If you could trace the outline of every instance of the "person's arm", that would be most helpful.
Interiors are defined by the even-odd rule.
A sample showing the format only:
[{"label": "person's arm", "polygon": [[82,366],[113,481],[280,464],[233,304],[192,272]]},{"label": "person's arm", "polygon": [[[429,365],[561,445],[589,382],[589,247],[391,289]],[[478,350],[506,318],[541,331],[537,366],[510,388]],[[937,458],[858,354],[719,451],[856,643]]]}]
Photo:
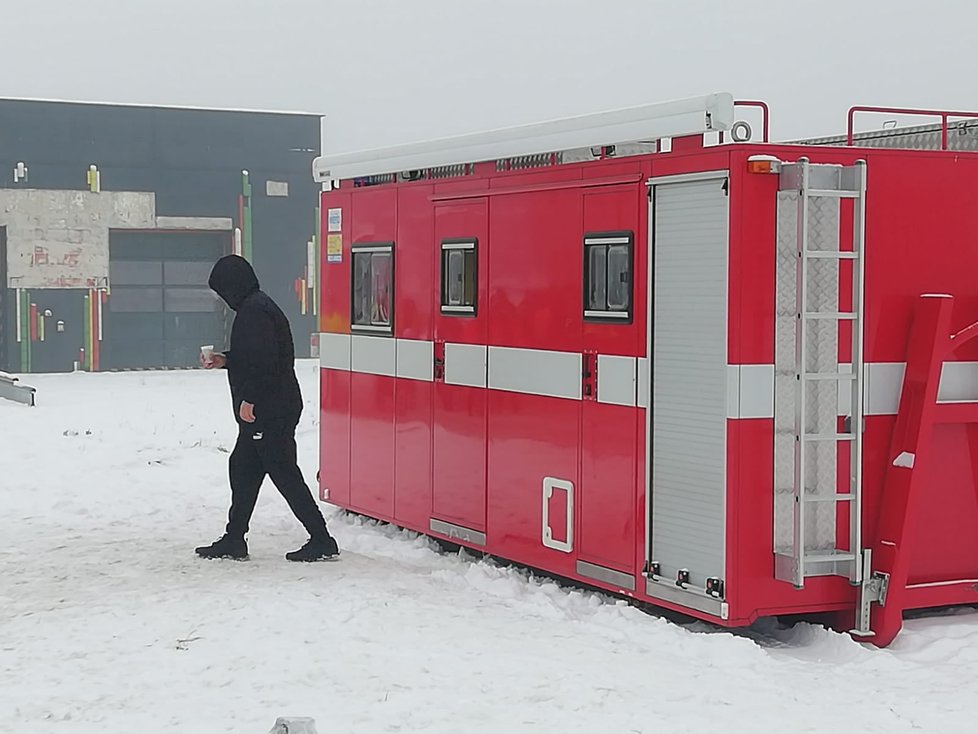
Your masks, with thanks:
[{"label": "person's arm", "polygon": [[244,314],[239,313],[238,318],[245,315],[246,323],[237,325],[237,337],[233,356],[226,352],[226,361],[234,360],[236,373],[241,376],[238,391],[243,402],[253,406],[260,405],[264,397],[270,393],[274,384],[277,361],[277,346],[271,316],[262,310],[257,309]]}]

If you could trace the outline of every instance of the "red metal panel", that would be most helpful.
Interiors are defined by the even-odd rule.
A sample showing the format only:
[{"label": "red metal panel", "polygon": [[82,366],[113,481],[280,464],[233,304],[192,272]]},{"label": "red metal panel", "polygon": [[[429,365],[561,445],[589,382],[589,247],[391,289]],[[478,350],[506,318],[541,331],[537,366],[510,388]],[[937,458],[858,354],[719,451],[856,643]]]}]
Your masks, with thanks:
[{"label": "red metal panel", "polygon": [[[321,201],[321,223],[322,243],[320,255],[321,259],[321,279],[320,327],[323,332],[346,333],[350,332],[350,317],[351,297],[350,293],[351,271],[350,237],[352,216],[351,195],[347,192],[340,190],[323,193]],[[328,257],[328,248],[329,236],[337,234],[342,238],[342,258],[340,262],[329,262]],[[332,208],[339,208],[342,213],[342,231],[338,233],[329,233],[328,228],[328,210]]]},{"label": "red metal panel", "polygon": [[431,186],[402,187],[398,191],[397,232],[395,240],[398,254],[395,271],[395,332],[399,338],[430,340],[432,336],[433,302],[432,293],[437,287],[433,258],[429,256],[434,248],[433,215],[429,199],[432,190]]},{"label": "red metal panel", "polygon": [[398,524],[423,532],[428,532],[431,507],[432,406],[432,384],[428,382],[402,379],[397,381],[395,392],[396,429],[395,448],[395,472],[394,514]]},{"label": "red metal panel", "polygon": [[747,154],[731,154],[730,201],[728,360],[730,364],[770,364],[774,363],[776,280],[776,226],[778,175],[747,174]]},{"label": "red metal panel", "polygon": [[670,154],[651,157],[652,171],[652,176],[657,177],[686,174],[704,171],[727,170],[730,165],[730,146],[722,148],[718,147],[707,149],[692,148],[689,152],[680,152],[674,151]]},{"label": "red metal panel", "polygon": [[487,391],[483,389],[437,383],[434,388],[434,480],[432,508],[432,516],[472,529],[484,530],[486,526],[486,471]]},{"label": "red metal panel", "polygon": [[[897,156],[861,151],[868,160],[866,291],[867,316],[865,323],[867,342],[867,360],[901,362],[906,359],[906,345],[917,297],[923,293],[947,293],[955,296],[955,311],[950,328],[955,331],[973,321],[978,311],[978,295],[974,275],[978,267],[978,251],[971,244],[978,229],[978,207],[974,206],[973,188],[978,178],[978,157],[962,155]],[[978,359],[978,345],[969,345],[966,352],[955,355],[954,359]]]},{"label": "red metal panel", "polygon": [[913,502],[913,525],[921,530],[914,533],[915,541],[910,552],[908,583],[918,584],[957,579],[978,578],[978,533],[975,526],[978,521],[978,425],[934,425],[930,438],[921,482],[927,497]]},{"label": "red metal panel", "polygon": [[[646,338],[634,316],[636,311],[639,279],[635,278],[639,263],[637,252],[646,238],[639,228],[639,207],[648,204],[647,187],[643,184],[585,190],[583,194],[583,230],[578,240],[579,259],[583,270],[583,236],[599,232],[620,231],[629,231],[633,233],[633,288],[632,301],[633,317],[632,324],[583,322],[583,341],[584,347],[602,354],[611,354],[637,356],[644,353]],[[582,275],[582,301],[580,306],[583,312],[583,279]]]},{"label": "red metal panel", "polygon": [[828,611],[852,604],[856,594],[847,579],[839,577],[808,578],[804,589],[798,590],[774,577],[773,519],[774,505],[773,471],[773,421],[769,419],[740,419],[728,421],[728,451],[727,522],[728,534],[727,567],[725,583],[727,600],[730,605],[730,624],[750,623],[759,616],[795,613],[811,610]]},{"label": "red metal panel", "polygon": [[393,519],[394,511],[395,402],[394,398],[395,378],[356,373],[351,374],[351,507],[385,520]]},{"label": "red metal panel", "polygon": [[973,577],[956,581],[930,584],[912,585],[907,588],[904,605],[907,610],[943,606],[961,606],[978,604],[978,578]]},{"label": "red metal panel", "polygon": [[576,189],[497,197],[493,199],[490,212],[490,232],[494,242],[506,244],[492,249],[489,259],[489,303],[490,309],[489,344],[576,352],[581,350],[583,255],[579,256],[582,218],[581,191]]},{"label": "red metal panel", "polygon": [[320,370],[321,413],[320,426],[320,499],[345,507],[349,506],[350,498],[350,372],[335,370]]},{"label": "red metal panel", "polygon": [[357,191],[353,198],[352,207],[352,224],[351,231],[353,243],[395,241],[396,231],[398,192],[397,188],[379,187],[369,187]]},{"label": "red metal panel", "polygon": [[500,173],[492,177],[489,182],[490,188],[508,188],[522,186],[529,186],[581,179],[583,169],[579,166],[571,165],[567,166],[550,167],[532,171],[516,171]]},{"label": "red metal panel", "polygon": [[[576,489],[579,485],[579,454],[580,402],[503,392],[491,392],[489,396],[489,422],[491,439],[489,446],[488,539],[489,551],[510,559],[576,578],[575,554],[569,554],[546,547],[542,541],[543,478],[551,477],[572,482]],[[554,535],[561,535],[559,526]]]},{"label": "red metal panel", "polygon": [[635,499],[636,409],[586,401],[582,404],[582,428],[581,473],[578,518],[580,559],[626,572],[633,571],[636,528]]},{"label": "red metal panel", "polygon": [[[489,254],[491,250],[488,234],[488,201],[484,198],[478,198],[439,204],[434,207],[435,217],[435,241],[427,259],[435,275],[427,297],[435,314],[435,335],[440,341],[470,344],[486,345],[488,309]],[[477,238],[477,255],[478,289],[476,314],[444,314],[440,312],[441,296],[441,242],[447,239]]]},{"label": "red metal panel", "polygon": [[636,528],[633,544],[634,569],[643,570],[647,559],[645,546],[648,530],[647,523],[646,500],[647,481],[646,470],[646,456],[648,444],[646,426],[646,416],[644,410],[636,410],[636,448],[634,464],[634,489],[633,496],[636,500],[633,504],[635,516]]},{"label": "red metal panel", "polygon": [[[488,319],[487,296],[488,266],[490,247],[488,236],[488,202],[482,198],[436,205],[435,210],[435,245],[432,259],[437,276],[430,296],[435,314],[435,336],[441,354],[445,342],[460,344],[485,345]],[[445,384],[439,376],[434,385],[434,455],[432,516],[467,527],[484,531],[486,520],[486,470],[487,392],[485,388]],[[441,243],[444,239],[477,238],[478,291],[475,314],[442,314],[440,310],[441,298]]]}]

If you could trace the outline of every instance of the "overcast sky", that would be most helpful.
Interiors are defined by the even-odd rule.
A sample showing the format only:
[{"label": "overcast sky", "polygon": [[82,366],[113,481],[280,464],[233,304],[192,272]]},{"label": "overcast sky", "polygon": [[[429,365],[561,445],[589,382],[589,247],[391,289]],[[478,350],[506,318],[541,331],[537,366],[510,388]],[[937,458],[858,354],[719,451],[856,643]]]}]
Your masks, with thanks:
[{"label": "overcast sky", "polygon": [[847,107],[862,103],[978,110],[978,0],[695,0],[167,0],[0,0],[0,30],[4,52],[0,70],[0,96],[312,111],[326,115],[327,151],[340,152],[725,90],[740,98],[763,98],[773,106],[773,136],[780,139],[843,132]]}]

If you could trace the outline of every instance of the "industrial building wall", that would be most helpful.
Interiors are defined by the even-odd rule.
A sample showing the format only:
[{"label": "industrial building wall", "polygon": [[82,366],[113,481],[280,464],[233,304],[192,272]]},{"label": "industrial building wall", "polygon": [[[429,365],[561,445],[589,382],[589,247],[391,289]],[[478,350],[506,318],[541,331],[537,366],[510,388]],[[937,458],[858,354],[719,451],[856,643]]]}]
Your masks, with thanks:
[{"label": "industrial building wall", "polygon": [[[239,247],[255,266],[263,286],[289,315],[299,357],[310,354],[310,335],[317,330],[315,273],[309,274],[310,249],[316,246],[318,187],[311,179],[310,166],[319,146],[320,118],[311,115],[0,100],[0,229],[5,230],[7,251],[0,318],[6,327],[16,328],[16,305],[21,304],[21,342],[8,329],[0,368],[12,371],[64,371],[79,366],[88,370],[186,366],[196,358],[189,344],[200,339],[220,345],[230,321],[229,314],[211,315],[200,290],[206,287],[206,262],[235,247],[235,231],[240,230]],[[142,301],[133,301],[134,290],[113,296],[113,270],[138,280],[147,274],[112,266],[120,242],[126,243],[124,259],[159,263],[171,274],[169,283],[186,289],[167,291],[173,298],[153,300],[151,284],[143,284]],[[143,316],[127,316],[113,343],[111,314],[134,308]],[[147,351],[124,348],[128,339],[156,344]],[[139,284],[119,282],[120,289]]]}]

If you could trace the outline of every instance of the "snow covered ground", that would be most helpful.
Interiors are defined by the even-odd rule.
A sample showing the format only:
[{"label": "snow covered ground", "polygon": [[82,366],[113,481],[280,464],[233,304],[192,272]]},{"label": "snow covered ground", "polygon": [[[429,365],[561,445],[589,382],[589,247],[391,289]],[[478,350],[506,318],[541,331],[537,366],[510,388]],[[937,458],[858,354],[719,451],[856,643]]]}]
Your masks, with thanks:
[{"label": "snow covered ground", "polygon": [[[304,534],[271,484],[266,485],[252,525],[250,563],[200,561],[192,549],[222,533],[228,497],[225,462],[235,434],[223,374],[197,371],[30,377],[39,392],[36,409],[0,400],[0,732],[267,733],[278,716],[313,716],[320,734],[355,732],[751,732],[972,732],[978,684],[978,614],[970,612],[910,622],[893,648],[880,652],[810,625],[746,637],[695,625],[687,629],[635,610],[603,596],[564,589],[488,563],[437,553],[425,539],[326,512],[345,553],[339,564],[294,565],[282,556],[303,542]],[[316,364],[302,361],[300,371],[308,407],[300,429],[300,454],[310,483],[317,465]]]}]

